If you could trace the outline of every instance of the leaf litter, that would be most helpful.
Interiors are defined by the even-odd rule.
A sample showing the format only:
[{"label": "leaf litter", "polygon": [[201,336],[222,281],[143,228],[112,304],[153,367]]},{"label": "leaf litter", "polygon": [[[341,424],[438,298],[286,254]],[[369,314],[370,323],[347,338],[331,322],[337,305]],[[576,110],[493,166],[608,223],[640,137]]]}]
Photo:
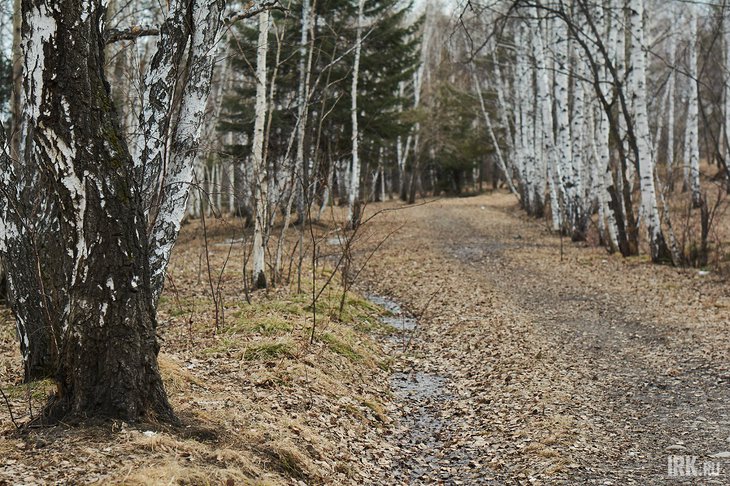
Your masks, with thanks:
[{"label": "leaf litter", "polygon": [[417,396],[405,401],[400,420],[406,427],[421,415],[420,407],[432,408],[430,415],[438,418],[429,437],[419,437],[420,430],[411,424],[423,452],[419,454],[403,437],[393,436],[400,471],[382,470],[381,479],[396,475],[418,483],[461,484],[666,484],[668,456],[677,452],[698,457],[698,469],[709,458],[722,462],[725,477],[703,477],[704,484],[726,484],[730,461],[717,454],[730,449],[730,397],[728,365],[730,346],[730,308],[726,305],[730,289],[722,274],[701,275],[695,270],[650,265],[645,257],[622,258],[585,245],[562,242],[539,222],[522,216],[511,195],[494,195],[433,201],[429,204],[384,213],[372,231],[373,245],[395,228],[403,228],[385,243],[365,271],[367,292],[389,296],[418,317],[418,329],[407,350],[396,359],[393,368],[412,377],[422,373],[439,377],[438,400]]}]

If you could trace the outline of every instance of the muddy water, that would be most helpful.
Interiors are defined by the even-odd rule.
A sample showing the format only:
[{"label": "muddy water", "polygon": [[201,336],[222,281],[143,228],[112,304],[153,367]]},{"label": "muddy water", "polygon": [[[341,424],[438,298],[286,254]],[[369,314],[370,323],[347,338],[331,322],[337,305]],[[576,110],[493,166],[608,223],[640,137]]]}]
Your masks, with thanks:
[{"label": "muddy water", "polygon": [[445,412],[449,409],[450,403],[455,397],[450,388],[450,381],[446,376],[414,369],[408,358],[409,344],[418,339],[418,321],[406,313],[397,302],[383,296],[367,295],[369,301],[389,311],[389,315],[382,317],[382,322],[393,328],[393,335],[383,343],[388,350],[396,356],[396,370],[389,378],[396,404],[395,417],[397,424],[392,439],[397,450],[390,469],[382,472],[381,480],[387,479],[388,484],[474,484],[482,483],[473,479],[465,483],[456,478],[455,471],[468,469],[473,458],[457,447],[453,447],[456,438],[454,432],[457,427]]},{"label": "muddy water", "polygon": [[444,424],[439,412],[448,400],[444,387],[446,379],[437,375],[420,372],[405,373],[397,372],[391,376],[391,386],[400,406],[399,427],[396,438],[402,454],[394,464],[393,478],[405,483],[433,478],[440,462],[439,453],[447,446],[442,439]]},{"label": "muddy water", "polygon": [[401,334],[410,333],[416,329],[418,325],[417,320],[405,313],[398,303],[386,297],[375,295],[366,295],[369,301],[387,310],[391,314],[380,318],[383,323],[392,327],[397,331],[397,334]]}]

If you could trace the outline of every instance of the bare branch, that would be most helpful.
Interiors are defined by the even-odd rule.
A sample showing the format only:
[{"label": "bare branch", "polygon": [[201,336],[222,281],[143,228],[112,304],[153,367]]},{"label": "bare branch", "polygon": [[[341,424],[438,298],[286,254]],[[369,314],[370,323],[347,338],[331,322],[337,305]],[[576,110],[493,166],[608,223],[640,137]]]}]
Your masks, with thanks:
[{"label": "bare branch", "polygon": [[[159,26],[143,25],[135,25],[120,29],[110,29],[105,32],[105,43],[110,44],[122,41],[134,41],[141,37],[152,36],[159,36],[160,30]],[[248,19],[253,17],[265,11],[277,10],[283,12],[288,12],[287,8],[280,4],[279,0],[263,1],[257,4],[250,2],[248,7],[243,10],[223,19],[223,24],[229,26],[241,20]]]},{"label": "bare branch", "polygon": [[224,18],[224,24],[228,26],[233,24],[238,21],[251,18],[265,11],[278,10],[282,12],[288,12],[288,9],[282,5],[278,0],[267,0],[256,4],[254,2],[250,2],[242,11],[235,13],[229,17]]},{"label": "bare branch", "polygon": [[105,34],[105,43],[110,44],[127,40],[135,40],[140,37],[149,36],[157,36],[161,33],[159,27],[155,26],[144,26],[136,25],[121,29],[109,29]]}]

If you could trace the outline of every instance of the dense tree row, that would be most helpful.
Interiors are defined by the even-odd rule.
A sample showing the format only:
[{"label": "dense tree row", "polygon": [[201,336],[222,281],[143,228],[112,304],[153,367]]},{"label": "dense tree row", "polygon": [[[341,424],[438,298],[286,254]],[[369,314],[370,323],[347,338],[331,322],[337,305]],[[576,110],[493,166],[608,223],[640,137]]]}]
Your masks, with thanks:
[{"label": "dense tree row", "polygon": [[[541,217],[548,209],[553,228],[577,240],[585,239],[593,221],[604,245],[627,256],[639,253],[641,241],[647,241],[652,261],[706,264],[709,230],[717,203],[726,194],[728,181],[727,121],[730,114],[729,77],[730,43],[727,12],[723,7],[680,2],[659,3],[646,0],[612,0],[598,3],[575,0],[535,2],[524,1],[483,4],[471,3],[464,12],[468,57],[476,73],[474,79],[492,141],[499,142],[501,163],[527,213]],[[681,233],[675,229],[680,216],[672,211],[681,211],[685,225]],[[679,182],[687,198],[672,193]]]}]

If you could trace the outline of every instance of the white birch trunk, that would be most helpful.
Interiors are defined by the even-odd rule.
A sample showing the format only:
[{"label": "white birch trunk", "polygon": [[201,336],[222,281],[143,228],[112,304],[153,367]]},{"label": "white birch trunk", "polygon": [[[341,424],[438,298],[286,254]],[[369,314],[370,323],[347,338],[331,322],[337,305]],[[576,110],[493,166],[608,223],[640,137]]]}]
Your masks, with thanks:
[{"label": "white birch trunk", "polygon": [[584,185],[587,181],[584,173],[588,158],[583,155],[585,150],[583,143],[586,133],[586,125],[585,114],[586,106],[585,99],[584,80],[588,76],[586,64],[579,58],[573,57],[574,64],[573,105],[571,125],[571,150],[572,156],[569,180],[572,185],[568,207],[570,216],[571,232],[574,239],[581,240],[585,239],[587,219],[585,213],[586,209]]},{"label": "white birch trunk", "polygon": [[[231,217],[235,217],[236,213],[236,193],[235,182],[236,160],[233,158],[231,158],[227,166],[228,186],[228,212]],[[232,143],[232,134],[229,134],[229,145],[233,144]]]},{"label": "white birch trunk", "polygon": [[257,52],[255,120],[254,125],[252,159],[255,182],[255,205],[254,232],[252,254],[252,280],[254,288],[265,288],[267,284],[265,268],[265,250],[264,235],[268,221],[267,215],[268,203],[268,183],[266,161],[263,159],[267,101],[267,60],[269,25],[270,25],[268,11],[259,15],[259,32]]},{"label": "white birch trunk", "polygon": [[[148,236],[151,286],[153,290],[153,298],[155,305],[163,288],[166,268],[184,216],[193,173],[193,163],[200,139],[201,129],[212,80],[215,56],[211,55],[220,39],[225,4],[224,0],[170,0],[168,17],[160,28],[157,51],[149,65],[144,84],[143,105],[139,123],[139,135],[134,142],[139,158],[135,159],[135,183],[140,187],[149,222]],[[262,1],[252,1],[234,17],[240,19],[266,10]]]},{"label": "white birch trunk", "polygon": [[663,260],[670,256],[662,231],[658,208],[654,174],[654,162],[652,157],[651,138],[647,108],[646,85],[646,56],[644,44],[644,32],[643,21],[644,7],[643,0],[630,0],[630,29],[632,36],[630,54],[632,66],[628,79],[628,87],[629,95],[633,102],[633,119],[637,145],[641,195],[641,205],[648,235],[652,258],[655,262]]},{"label": "white birch trunk", "polygon": [[[676,34],[669,37],[669,51],[668,55],[671,68],[667,89],[668,93],[667,133],[667,153],[666,162],[667,168],[673,179],[675,160],[675,114],[676,74]],[[672,185],[674,180],[670,180]]]},{"label": "white birch trunk", "polygon": [[297,94],[298,117],[297,126],[297,140],[294,175],[294,182],[297,196],[297,211],[301,222],[306,221],[305,199],[306,183],[304,179],[304,148],[307,122],[310,75],[313,49],[308,49],[311,14],[310,0],[303,0],[302,9],[302,25],[299,52],[299,82]]},{"label": "white birch trunk", "polygon": [[[535,79],[536,95],[536,111],[539,115],[539,130],[536,126],[536,139],[539,147],[536,151],[541,155],[537,161],[534,188],[536,201],[539,201],[540,206],[544,205],[545,178],[547,174],[548,182],[551,186],[551,204],[553,213],[553,226],[559,225],[561,221],[559,210],[559,203],[554,185],[555,177],[561,177],[556,159],[556,150],[553,129],[553,122],[552,100],[550,94],[548,73],[545,64],[544,54],[546,50],[543,42],[540,21],[534,21],[532,30],[533,36],[532,42],[536,65]],[[534,13],[538,14],[540,10],[536,9]]]},{"label": "white birch trunk", "polygon": [[[609,203],[611,196],[609,189],[613,184],[613,176],[611,171],[610,120],[604,108],[600,106],[598,113],[597,132],[596,132],[598,151],[598,169],[599,185],[598,200],[604,209],[604,217],[599,224],[605,225],[609,238],[609,244],[612,251],[619,251],[618,230],[614,209]],[[607,43],[606,48],[609,59],[614,59],[618,32],[614,27],[613,22],[605,8],[598,7],[601,32],[607,32]],[[610,82],[611,77],[607,64],[604,59],[599,72],[601,83],[601,94],[608,99],[611,94],[612,86]],[[594,45],[594,51],[598,56],[598,48]],[[618,198],[621,194],[616,190]],[[622,206],[619,202],[619,211]]]},{"label": "white birch trunk", "polygon": [[[613,37],[613,41],[616,71],[617,75],[620,79],[625,79],[627,75],[626,42],[626,27],[623,14],[626,4],[626,0],[612,0],[612,6],[615,11],[612,15],[612,25],[609,34],[609,38]],[[625,135],[627,127],[623,116],[617,116],[617,122],[621,136],[624,154],[629,154],[630,152]],[[635,166],[627,162],[625,172],[625,176],[629,186],[629,192],[633,192],[633,188],[635,177]],[[619,177],[618,183],[623,185],[623,178]],[[622,187],[617,187],[618,192],[622,192]],[[622,203],[622,213],[626,212]],[[627,102],[631,103],[630,98]]]},{"label": "white birch trunk", "polygon": [[[625,0],[611,0],[611,9],[608,15],[611,17],[606,20],[608,27],[608,41],[607,46],[608,56],[614,64],[617,79],[624,79],[626,71],[625,56],[625,43],[626,29],[624,18]],[[618,207],[614,207],[614,211],[618,210],[617,218],[627,223],[628,218],[625,206],[628,202],[624,200],[623,184],[624,174],[622,162],[617,160],[616,177],[612,175],[610,165],[606,169],[606,188],[610,188],[612,181],[615,186],[615,191]],[[625,141],[626,122],[620,112],[616,118],[617,130],[621,139],[622,150],[625,155],[629,153],[628,147]],[[616,81],[605,65],[604,70],[604,81],[609,82],[604,93],[607,97]],[[631,181],[633,170],[632,165],[627,162],[626,178]],[[609,164],[611,159],[611,152],[609,148],[608,158]],[[606,129],[610,130],[608,116]],[[617,147],[614,151],[620,156],[620,152]],[[607,201],[611,198],[611,194],[607,194]]]},{"label": "white birch trunk", "polygon": [[486,107],[482,92],[481,83],[474,68],[473,64],[470,64],[470,68],[475,88],[486,127],[497,156],[497,159],[500,169],[504,175],[509,188],[512,193],[519,197],[519,193],[515,187],[512,178],[512,171],[509,169],[504,157],[498,140],[494,131],[490,115]]},{"label": "white birch trunk", "polygon": [[352,77],[351,102],[352,136],[352,163],[349,186],[347,221],[347,226],[354,227],[358,225],[360,216],[359,200],[360,172],[359,146],[358,111],[358,87],[362,41],[362,35],[364,19],[364,8],[365,0],[359,0],[358,7],[357,28],[355,54]]},{"label": "white birch trunk", "polygon": [[535,153],[529,142],[535,139],[535,126],[533,112],[535,105],[535,96],[531,81],[532,75],[529,68],[526,51],[526,44],[529,40],[526,28],[521,27],[517,34],[517,47],[514,89],[514,98],[518,108],[515,113],[516,145],[516,158],[521,169],[521,178],[523,189],[523,206],[529,214],[534,215],[538,213],[538,202],[535,197],[535,176],[536,168]]},{"label": "white birch trunk", "polygon": [[689,77],[687,123],[687,129],[686,141],[689,160],[685,160],[685,173],[688,178],[689,188],[691,192],[692,203],[695,207],[699,207],[701,203],[699,159],[699,114],[697,52],[697,16],[694,5],[688,5],[689,23],[689,45],[688,49]]},{"label": "white birch trunk", "polygon": [[[149,235],[151,283],[156,303],[162,291],[167,265],[183,219],[193,174],[193,166],[213,73],[213,57],[209,54],[214,48],[222,21],[222,3],[195,1],[192,5],[173,0],[167,25],[163,26],[158,44],[162,45],[153,59],[146,79],[145,106],[140,118],[140,158],[136,163],[147,208],[151,206]],[[187,81],[183,90],[176,118],[171,121],[172,105],[179,65],[186,50],[185,45],[189,43]],[[191,8],[194,31],[185,34],[189,22],[186,13]]]},{"label": "white birch trunk", "polygon": [[591,134],[591,143],[594,161],[591,165],[593,184],[592,192],[596,198],[598,206],[598,227],[605,240],[606,244],[612,253],[619,249],[615,217],[608,203],[608,196],[607,187],[612,181],[609,166],[609,159],[610,155],[608,118],[603,108],[597,107],[598,122],[592,110],[590,114]]},{"label": "white birch trunk", "polygon": [[588,76],[588,67],[581,57],[578,44],[572,41],[573,78],[573,109],[571,117],[571,161],[569,181],[572,185],[568,208],[570,216],[571,231],[574,239],[582,241],[586,237],[587,213],[586,190],[588,174],[586,172],[586,168],[589,163],[589,157],[584,155],[585,148],[584,141],[586,134],[586,120],[585,113],[590,110],[590,106],[586,103],[584,81]]},{"label": "white birch trunk", "polygon": [[555,63],[554,89],[556,121],[555,151],[556,155],[556,169],[565,208],[561,212],[561,226],[566,233],[574,219],[575,183],[573,179],[572,160],[573,159],[571,141],[569,98],[569,81],[570,67],[569,62],[570,52],[567,27],[562,20],[557,19],[553,22],[555,39],[553,45],[555,49],[554,53]]},{"label": "white birch trunk", "polygon": [[498,107],[498,111],[502,126],[506,134],[505,140],[507,145],[507,152],[506,157],[511,160],[514,153],[514,136],[509,121],[508,105],[505,98],[505,92],[509,92],[509,86],[507,85],[505,77],[503,77],[501,68],[496,57],[495,50],[492,54],[494,74],[495,80],[494,85],[497,96]]},{"label": "white birch trunk", "polygon": [[527,159],[524,143],[525,138],[523,134],[527,128],[523,122],[526,122],[526,93],[521,89],[524,83],[523,78],[526,74],[526,61],[523,51],[522,45],[525,40],[524,32],[524,28],[519,28],[516,34],[516,50],[514,74],[515,78],[513,84],[514,89],[512,96],[515,106],[514,117],[515,135],[515,148],[514,152],[520,178],[523,206],[529,214],[532,207],[533,197],[529,189]]}]

